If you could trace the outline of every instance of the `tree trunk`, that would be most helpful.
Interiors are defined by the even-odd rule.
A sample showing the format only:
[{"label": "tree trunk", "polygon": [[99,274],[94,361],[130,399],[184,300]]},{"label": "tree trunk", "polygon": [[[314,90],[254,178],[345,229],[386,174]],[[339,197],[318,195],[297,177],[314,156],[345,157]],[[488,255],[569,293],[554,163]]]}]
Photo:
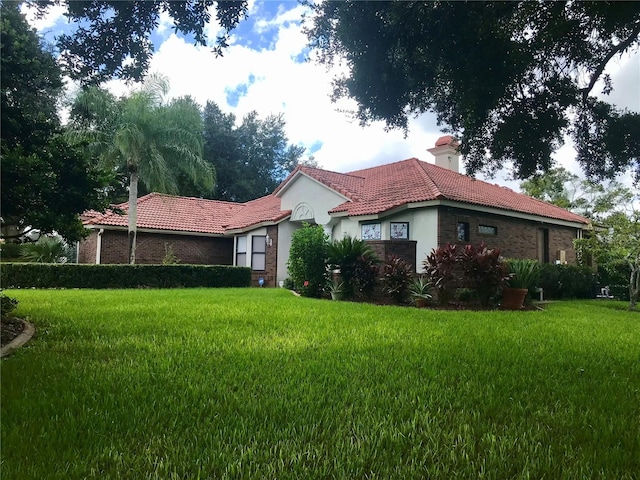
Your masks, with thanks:
[{"label": "tree trunk", "polygon": [[129,264],[135,264],[136,236],[137,238],[137,204],[138,182],[138,172],[132,169],[130,172],[129,194],[128,205],[128,248]]},{"label": "tree trunk", "polygon": [[634,311],[636,308],[637,302],[640,295],[640,269],[631,265],[631,270],[629,286],[630,301],[629,308],[630,311]]}]

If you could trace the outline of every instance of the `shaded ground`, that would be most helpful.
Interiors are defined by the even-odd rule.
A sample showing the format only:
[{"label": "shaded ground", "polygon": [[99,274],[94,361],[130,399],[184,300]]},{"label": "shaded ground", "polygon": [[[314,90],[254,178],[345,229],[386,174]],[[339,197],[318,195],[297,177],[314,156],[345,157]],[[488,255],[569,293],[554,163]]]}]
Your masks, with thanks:
[{"label": "shaded ground", "polygon": [[22,321],[18,319],[14,318],[7,318],[1,320],[0,329],[0,346],[3,347],[9,343],[21,333],[24,329],[24,325]]}]

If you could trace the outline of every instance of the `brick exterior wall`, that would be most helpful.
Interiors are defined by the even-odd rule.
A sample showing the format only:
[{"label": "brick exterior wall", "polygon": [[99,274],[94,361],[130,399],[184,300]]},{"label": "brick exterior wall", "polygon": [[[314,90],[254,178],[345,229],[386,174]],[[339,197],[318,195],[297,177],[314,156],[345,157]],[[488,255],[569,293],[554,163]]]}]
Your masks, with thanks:
[{"label": "brick exterior wall", "polygon": [[92,231],[87,237],[79,242],[78,255],[77,263],[96,264],[96,256],[98,233],[97,231]]},{"label": "brick exterior wall", "polygon": [[[233,261],[233,239],[227,238],[163,234],[137,233],[136,264],[161,264],[167,253],[167,249],[170,244],[180,264],[232,265]],[[101,264],[116,264],[127,263],[128,237],[126,231],[115,231],[105,230],[102,236],[101,245]],[[95,239],[91,245],[91,237],[80,244],[79,263],[95,263]],[[93,257],[89,256],[92,250],[94,252]]]},{"label": "brick exterior wall", "polygon": [[[484,241],[489,248],[499,247],[503,256],[507,258],[539,259],[539,229],[548,229],[548,244],[549,262],[554,263],[558,256],[558,251],[564,250],[566,255],[565,260],[570,264],[576,264],[576,256],[573,244],[577,232],[575,228],[566,227],[514,218],[448,207],[439,207],[438,224],[438,245],[453,244],[468,244],[477,245]],[[467,222],[469,226],[469,240],[462,242],[457,240],[457,222]],[[485,225],[497,227],[497,235],[483,235],[478,232],[478,225]]]},{"label": "brick exterior wall", "polygon": [[414,265],[416,257],[416,241],[406,240],[390,240],[386,241],[382,240],[367,241],[367,242],[379,259],[383,262],[389,257],[394,255],[403,259],[410,264],[413,265],[414,273],[416,270],[416,265]]},{"label": "brick exterior wall", "polygon": [[265,271],[253,271],[251,277],[251,286],[259,286],[259,279],[264,278],[264,287],[276,287],[277,269],[278,225],[267,226],[267,235],[271,238],[272,246],[266,245]]}]

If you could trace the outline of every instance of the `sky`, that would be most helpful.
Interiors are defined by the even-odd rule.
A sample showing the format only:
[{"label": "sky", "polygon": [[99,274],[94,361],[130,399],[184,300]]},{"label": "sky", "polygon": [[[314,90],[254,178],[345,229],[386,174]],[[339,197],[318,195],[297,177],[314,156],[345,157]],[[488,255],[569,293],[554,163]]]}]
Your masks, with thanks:
[{"label": "sky", "polygon": [[[302,29],[302,18],[308,9],[294,1],[266,1],[250,0],[248,17],[232,33],[230,44],[223,57],[216,57],[209,46],[195,46],[187,39],[173,32],[171,18],[166,14],[161,15],[159,28],[152,35],[155,52],[148,71],[161,73],[169,78],[172,97],[190,95],[203,105],[210,99],[225,112],[234,114],[238,122],[249,112],[255,110],[262,119],[271,114],[282,114],[286,122],[286,131],[289,142],[307,148],[304,157],[313,156],[321,168],[341,172],[347,172],[413,157],[432,162],[433,158],[426,150],[433,147],[437,139],[444,134],[436,123],[435,114],[427,113],[410,120],[408,136],[399,130],[386,131],[383,121],[363,127],[346,112],[355,110],[355,102],[343,99],[338,103],[331,103],[331,81],[338,73],[314,62],[307,47],[308,40]],[[622,108],[640,112],[640,52],[636,51],[612,62],[607,71],[612,77],[614,89],[607,99]],[[68,29],[63,7],[52,7],[45,18],[39,20],[29,17],[30,22],[46,40],[53,42],[56,34]],[[568,138],[567,143],[555,153],[556,162],[578,175],[581,169],[575,161],[575,153]],[[519,182],[510,180],[510,171],[503,168],[491,181],[517,189]],[[131,87],[120,81],[109,81],[106,86],[116,95],[125,94]],[[215,39],[220,27],[213,22],[207,27],[208,39]],[[620,181],[631,186],[631,174],[621,175]]]}]

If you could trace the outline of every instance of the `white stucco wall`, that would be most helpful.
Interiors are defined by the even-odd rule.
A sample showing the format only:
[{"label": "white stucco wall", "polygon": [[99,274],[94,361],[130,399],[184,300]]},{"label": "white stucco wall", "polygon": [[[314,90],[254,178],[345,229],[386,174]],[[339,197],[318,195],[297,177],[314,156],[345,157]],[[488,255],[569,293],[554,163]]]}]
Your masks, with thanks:
[{"label": "white stucco wall", "polygon": [[[306,221],[320,225],[327,225],[332,221],[328,211],[345,202],[346,198],[316,181],[304,175],[300,175],[291,182],[281,196],[281,206],[282,210],[292,210],[292,221]],[[309,210],[309,214],[304,213]]]},{"label": "white stucco wall", "polygon": [[[438,221],[437,208],[426,209],[428,208],[419,208],[421,209],[410,210],[410,214],[407,214],[409,225],[410,240],[417,240],[416,249],[416,264],[418,272],[423,272],[422,263],[430,253],[432,249],[437,247]],[[393,220],[391,221],[403,221],[405,220]]]},{"label": "white stucco wall", "polygon": [[278,224],[277,267],[277,275],[276,282],[284,281],[288,277],[287,264],[289,257],[292,236],[293,232],[302,226],[301,223],[285,221]]}]

